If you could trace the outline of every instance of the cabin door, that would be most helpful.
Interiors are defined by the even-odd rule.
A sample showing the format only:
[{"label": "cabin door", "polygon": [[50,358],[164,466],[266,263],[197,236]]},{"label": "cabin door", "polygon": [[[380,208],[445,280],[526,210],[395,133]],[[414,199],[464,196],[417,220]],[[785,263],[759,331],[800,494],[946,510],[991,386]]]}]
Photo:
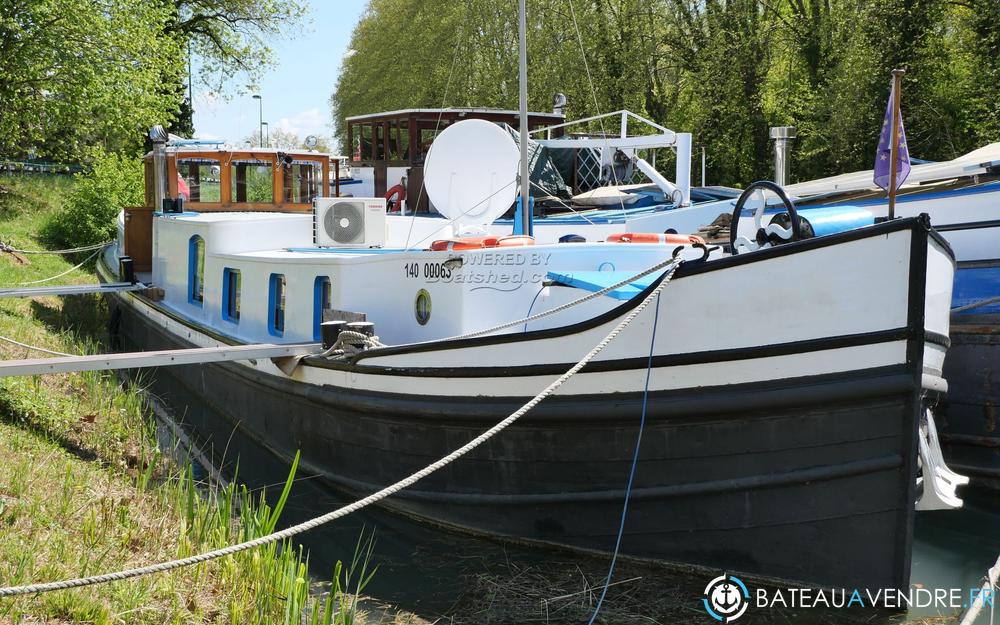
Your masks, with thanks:
[{"label": "cabin door", "polygon": [[152,231],[153,207],[126,207],[124,211],[124,254],[131,257],[135,271],[152,271]]}]

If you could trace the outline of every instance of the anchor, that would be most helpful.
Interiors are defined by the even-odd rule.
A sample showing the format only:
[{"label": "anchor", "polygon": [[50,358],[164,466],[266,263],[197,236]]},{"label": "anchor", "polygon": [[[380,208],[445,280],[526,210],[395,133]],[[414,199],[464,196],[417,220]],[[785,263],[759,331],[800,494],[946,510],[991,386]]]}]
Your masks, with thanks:
[{"label": "anchor", "polygon": [[[715,598],[715,604],[725,612],[729,612],[740,603],[740,593],[732,584],[727,582],[721,585],[716,592],[720,595]],[[731,595],[733,596],[732,600],[728,600]]]}]

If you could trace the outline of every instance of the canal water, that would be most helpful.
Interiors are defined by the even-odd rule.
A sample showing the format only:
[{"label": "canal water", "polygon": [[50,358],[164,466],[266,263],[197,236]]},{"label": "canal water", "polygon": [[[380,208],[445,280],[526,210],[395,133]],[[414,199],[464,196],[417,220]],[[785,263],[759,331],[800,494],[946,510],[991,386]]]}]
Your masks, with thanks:
[{"label": "canal water", "polygon": [[[311,571],[320,581],[331,573],[337,560],[349,562],[361,538],[375,537],[371,563],[379,568],[363,594],[372,597],[367,608],[391,615],[398,611],[411,612],[430,623],[586,623],[608,572],[609,559],[521,546],[442,530],[372,507],[299,536],[301,545],[309,551]],[[981,584],[982,577],[1000,552],[1000,493],[967,489],[961,492],[966,504],[964,510],[921,513],[917,516],[911,582],[917,588],[959,588],[964,595]],[[715,623],[703,609],[702,594],[710,577],[709,573],[619,561],[598,623]],[[186,430],[227,478],[238,464],[238,480],[252,489],[266,488],[270,496],[278,497],[289,467],[241,433],[222,429],[212,432]],[[913,609],[904,614],[867,610],[757,609],[752,605],[739,623],[950,623],[961,610]],[[315,477],[299,474],[282,518],[282,526],[296,524],[349,502]],[[988,613],[978,622],[989,623]],[[826,547],[817,543],[817,553]]]}]

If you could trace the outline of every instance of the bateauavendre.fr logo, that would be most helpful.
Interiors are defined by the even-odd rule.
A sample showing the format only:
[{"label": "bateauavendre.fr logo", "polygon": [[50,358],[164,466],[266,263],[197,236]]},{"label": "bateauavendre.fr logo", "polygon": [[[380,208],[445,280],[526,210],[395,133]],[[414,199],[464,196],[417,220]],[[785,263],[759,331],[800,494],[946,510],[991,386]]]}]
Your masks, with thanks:
[{"label": "bateauavendre.fr logo", "polygon": [[703,602],[706,610],[711,617],[720,622],[727,623],[734,621],[743,615],[749,605],[750,595],[746,585],[739,579],[726,573],[710,581],[704,591]]},{"label": "bateauavendre.fr logo", "polygon": [[754,610],[767,609],[833,609],[884,608],[893,609],[932,608],[948,610],[967,609],[978,599],[984,607],[993,607],[996,598],[993,590],[986,588],[936,588],[912,587],[906,590],[891,588],[872,589],[866,588],[840,589],[823,589],[802,587],[772,588],[754,588],[752,592],[742,580],[730,574],[723,574],[711,580],[704,589],[703,604],[708,615],[718,622],[729,623],[736,621],[752,606]]}]

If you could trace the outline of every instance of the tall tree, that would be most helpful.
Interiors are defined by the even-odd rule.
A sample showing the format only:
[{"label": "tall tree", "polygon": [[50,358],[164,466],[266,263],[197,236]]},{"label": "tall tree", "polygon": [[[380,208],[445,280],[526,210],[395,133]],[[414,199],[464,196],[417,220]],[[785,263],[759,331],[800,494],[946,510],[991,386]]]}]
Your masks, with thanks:
[{"label": "tall tree", "polygon": [[99,143],[112,150],[133,149],[141,144],[141,129],[174,116],[178,102],[165,94],[164,85],[176,83],[181,71],[178,39],[164,33],[164,26],[171,18],[169,10],[162,3],[127,0],[0,0],[0,121],[0,154],[12,158],[33,149],[50,158],[74,158],[83,153],[89,144]]},{"label": "tall tree", "polygon": [[[768,125],[796,125],[800,132],[791,161],[793,181],[870,167],[888,92],[890,69],[905,67],[903,113],[913,154],[933,159],[950,158],[1000,137],[1000,0],[531,0],[528,13],[529,99],[532,109],[547,109],[553,91],[568,94],[570,119],[626,107],[679,131],[693,132],[697,143],[708,144],[709,182],[738,185],[772,175]],[[330,101],[339,128],[345,116],[400,108],[444,105],[517,107],[516,3],[487,0],[458,0],[429,7],[423,0],[372,0],[352,36],[351,50]]]},{"label": "tall tree", "polygon": [[174,34],[190,45],[193,53],[199,60],[200,70],[197,77],[202,86],[221,92],[238,78],[251,85],[275,62],[272,41],[294,34],[301,27],[307,11],[302,0],[171,0],[174,20],[166,28],[167,34]]}]

